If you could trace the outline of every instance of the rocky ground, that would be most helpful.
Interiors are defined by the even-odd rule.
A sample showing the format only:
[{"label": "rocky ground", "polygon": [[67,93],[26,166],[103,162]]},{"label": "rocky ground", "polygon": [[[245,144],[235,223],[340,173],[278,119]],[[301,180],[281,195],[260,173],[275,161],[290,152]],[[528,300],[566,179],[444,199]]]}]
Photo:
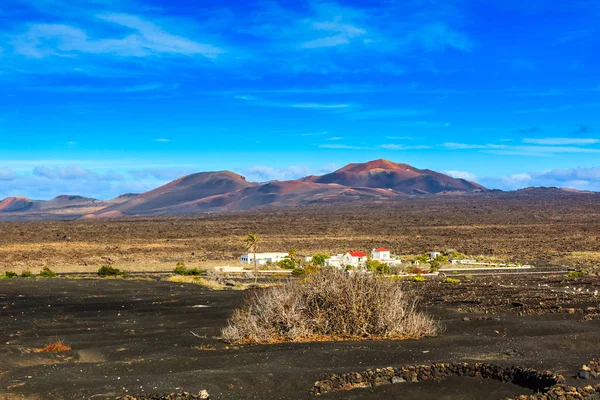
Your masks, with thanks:
[{"label": "rocky ground", "polygon": [[[586,316],[594,314],[599,304],[594,292],[600,285],[600,279],[590,278],[485,276],[462,280],[460,284],[446,284],[431,280],[424,283],[411,283],[410,287],[423,297],[422,305],[443,323],[445,331],[437,337],[418,340],[321,343],[290,343],[245,347],[228,346],[217,338],[231,311],[242,304],[244,293],[240,291],[215,291],[195,285],[159,281],[36,279],[8,279],[0,281],[0,398],[21,399],[113,399],[127,395],[160,398],[157,394],[188,392],[194,394],[206,389],[213,399],[312,399],[315,382],[328,375],[382,368],[441,363],[485,363],[509,369],[518,366],[565,376],[565,384],[579,388],[600,383],[591,373],[579,378],[581,371],[595,372],[600,340],[600,321]],[[441,380],[431,379],[417,383],[408,382],[323,394],[320,398],[343,399],[498,399],[533,394],[532,388],[476,376],[450,376]],[[39,353],[34,350],[60,338],[72,350],[59,353]]]}]

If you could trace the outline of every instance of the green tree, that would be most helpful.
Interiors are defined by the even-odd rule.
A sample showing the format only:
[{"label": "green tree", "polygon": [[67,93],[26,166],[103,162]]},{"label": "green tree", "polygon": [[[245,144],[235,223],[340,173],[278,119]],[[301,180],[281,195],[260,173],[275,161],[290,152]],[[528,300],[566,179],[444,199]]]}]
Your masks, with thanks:
[{"label": "green tree", "polygon": [[388,265],[377,260],[373,260],[369,258],[366,263],[366,267],[368,271],[371,271],[377,274],[381,275],[390,273],[390,268]]},{"label": "green tree", "polygon": [[289,258],[285,258],[277,263],[281,268],[286,269],[292,269],[296,268],[296,264],[293,260]]},{"label": "green tree", "polygon": [[257,281],[258,271],[258,267],[256,255],[259,243],[259,238],[257,234],[248,234],[245,240],[246,247],[248,251],[249,252],[253,254],[254,260],[255,280],[255,284]]},{"label": "green tree", "polygon": [[313,255],[312,260],[311,260],[313,264],[323,267],[325,264],[325,260],[329,258],[329,256],[330,255],[317,253],[318,254]]},{"label": "green tree", "polygon": [[300,260],[298,257],[297,251],[293,248],[291,248],[288,253],[288,254],[287,258],[293,262],[294,266],[298,266],[300,264]]}]

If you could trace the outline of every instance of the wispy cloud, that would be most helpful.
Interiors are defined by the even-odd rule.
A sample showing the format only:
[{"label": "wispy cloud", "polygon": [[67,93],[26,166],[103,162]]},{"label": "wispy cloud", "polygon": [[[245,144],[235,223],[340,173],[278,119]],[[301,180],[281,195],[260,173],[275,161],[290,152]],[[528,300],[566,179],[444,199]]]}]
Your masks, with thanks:
[{"label": "wispy cloud", "polygon": [[421,150],[428,149],[432,148],[432,146],[426,145],[411,145],[391,144],[383,144],[380,146],[382,149],[393,150]]},{"label": "wispy cloud", "polygon": [[25,33],[16,36],[13,41],[14,48],[16,53],[32,58],[41,58],[50,56],[71,57],[79,53],[96,54],[112,54],[123,57],[144,57],[162,55],[170,55],[189,56],[198,55],[212,59],[222,54],[226,51],[214,45],[202,43],[180,36],[169,33],[160,27],[135,15],[112,13],[97,15],[98,19],[108,24],[128,28],[131,32],[125,36],[115,37],[91,38],[86,31],[78,27],[64,24],[32,24]]},{"label": "wispy cloud", "polygon": [[408,109],[385,109],[381,110],[371,110],[357,111],[346,114],[349,118],[357,120],[370,119],[386,119],[401,118],[418,116],[430,114],[431,112],[430,110]]},{"label": "wispy cloud", "polygon": [[170,139],[164,138],[159,138],[155,139],[155,142],[159,142],[163,143],[170,142]]},{"label": "wispy cloud", "polygon": [[351,105],[347,104],[332,104],[310,103],[300,103],[298,104],[291,104],[290,107],[295,108],[319,109],[342,109],[351,107]]},{"label": "wispy cloud", "polygon": [[542,145],[580,145],[593,144],[600,143],[600,139],[586,138],[524,138],[523,143]]},{"label": "wispy cloud", "polygon": [[347,24],[336,21],[330,22],[313,22],[312,27],[317,31],[321,31],[327,35],[313,40],[312,40],[301,43],[299,47],[311,49],[344,45],[348,44],[352,39],[363,36],[367,33],[366,30],[350,24]]},{"label": "wispy cloud", "polygon": [[512,155],[537,156],[554,156],[564,154],[587,153],[600,153],[600,148],[595,148],[561,145],[561,143],[554,143],[546,145],[518,145],[496,144],[473,144],[463,143],[447,142],[442,144],[442,147],[451,150],[476,150],[495,154]]},{"label": "wispy cloud", "polygon": [[471,181],[476,181],[478,177],[474,174],[470,172],[464,171],[450,170],[446,170],[448,171],[444,171],[444,173],[454,178],[459,179],[463,179]]},{"label": "wispy cloud", "polygon": [[474,45],[473,41],[463,33],[451,28],[443,22],[435,22],[420,27],[411,32],[401,41],[404,45],[409,46],[421,47],[428,51],[437,50],[442,50],[446,48],[450,48],[462,51],[470,51]]},{"label": "wispy cloud", "polygon": [[319,144],[318,146],[319,148],[330,149],[335,149],[356,150],[362,150],[367,149],[370,147],[364,146],[349,145],[343,144]]}]

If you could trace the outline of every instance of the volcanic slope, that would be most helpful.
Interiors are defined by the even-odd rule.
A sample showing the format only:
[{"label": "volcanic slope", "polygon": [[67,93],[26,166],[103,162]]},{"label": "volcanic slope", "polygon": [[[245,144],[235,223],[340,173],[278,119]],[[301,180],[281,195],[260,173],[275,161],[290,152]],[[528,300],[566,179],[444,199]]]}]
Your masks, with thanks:
[{"label": "volcanic slope", "polygon": [[310,176],[303,179],[304,181],[318,183],[334,183],[351,187],[363,187],[387,189],[392,189],[398,192],[409,194],[436,194],[446,192],[483,192],[488,190],[476,183],[462,179],[458,179],[427,169],[421,170],[406,164],[398,164],[381,158],[370,162],[359,164],[350,164],[334,172],[321,176]]}]

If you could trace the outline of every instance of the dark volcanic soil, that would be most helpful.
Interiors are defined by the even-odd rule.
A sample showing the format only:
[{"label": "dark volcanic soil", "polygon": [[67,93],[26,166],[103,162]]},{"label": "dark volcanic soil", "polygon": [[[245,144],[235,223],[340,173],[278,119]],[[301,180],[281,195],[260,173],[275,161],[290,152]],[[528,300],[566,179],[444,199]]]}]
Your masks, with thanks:
[{"label": "dark volcanic soil", "polygon": [[[169,393],[179,389],[194,392],[207,388],[213,399],[310,399],[309,389],[323,373],[358,371],[374,368],[436,362],[473,361],[521,365],[563,374],[573,384],[596,383],[573,380],[582,364],[598,356],[600,348],[600,320],[582,321],[581,314],[558,313],[542,315],[523,315],[498,309],[493,319],[477,319],[481,314],[460,312],[434,301],[428,310],[441,319],[447,330],[438,337],[419,340],[284,344],[249,347],[228,347],[216,339],[230,312],[242,303],[243,291],[211,291],[198,286],[163,282],[118,280],[8,279],[0,282],[0,396],[5,393],[13,398],[42,399],[109,399],[128,393]],[[333,399],[496,399],[510,395],[529,393],[527,389],[512,385],[467,378],[450,378],[440,383],[430,382],[392,385],[322,396]],[[41,347],[57,337],[73,347],[71,351],[53,354],[34,353],[33,349]],[[445,289],[460,295],[460,290],[441,285],[432,285],[431,298],[436,300]],[[512,285],[524,285],[522,279],[515,279]],[[535,276],[529,283],[530,287],[541,278]],[[504,278],[503,283],[510,286],[511,278]]]}]

